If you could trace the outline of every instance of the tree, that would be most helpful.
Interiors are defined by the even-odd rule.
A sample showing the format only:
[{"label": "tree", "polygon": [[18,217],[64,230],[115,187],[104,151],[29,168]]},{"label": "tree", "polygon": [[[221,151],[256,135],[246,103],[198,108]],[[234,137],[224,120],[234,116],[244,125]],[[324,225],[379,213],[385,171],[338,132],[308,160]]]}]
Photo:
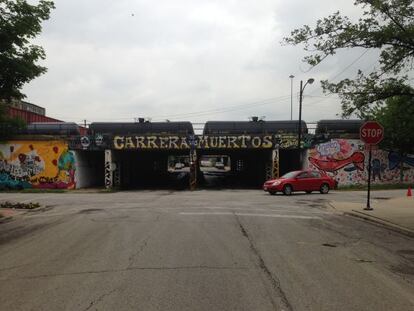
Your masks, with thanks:
[{"label": "tree", "polygon": [[25,0],[0,0],[0,100],[8,104],[13,99],[21,99],[26,96],[21,91],[22,86],[37,77],[46,72],[46,68],[35,63],[40,60],[45,59],[45,53],[42,47],[30,43],[30,40],[36,37],[41,31],[41,25],[42,21],[49,19],[51,9],[54,9],[54,2],[46,0],[40,0],[37,5],[31,5]]},{"label": "tree", "polygon": [[6,110],[7,108],[5,104],[0,104],[0,141],[9,137],[15,134],[26,127],[26,125],[25,121],[19,118],[9,117]]},{"label": "tree", "polygon": [[7,137],[24,128],[25,122],[17,118],[12,118],[7,115],[7,109],[12,100],[20,100],[26,96],[20,91],[23,85],[46,72],[46,68],[36,64],[38,60],[45,59],[45,53],[42,47],[30,43],[30,40],[36,37],[41,31],[41,23],[49,18],[50,12],[54,7],[53,1],[40,0],[37,5],[31,5],[25,0],[0,0],[0,139]]},{"label": "tree", "polygon": [[303,60],[312,66],[316,66],[327,57],[335,54],[339,49],[359,48],[380,50],[379,68],[369,73],[365,73],[359,70],[355,79],[345,79],[337,83],[330,82],[327,80],[321,81],[324,92],[338,93],[342,103],[343,116],[347,117],[354,113],[364,118],[370,112],[372,107],[382,103],[388,98],[399,96],[414,97],[414,90],[409,86],[408,73],[413,68],[414,52],[414,5],[412,0],[355,0],[354,5],[362,7],[362,15],[357,22],[353,22],[347,17],[343,16],[338,12],[317,21],[314,29],[306,25],[291,32],[290,37],[284,38],[284,43],[293,45],[304,44],[306,51],[313,52]]},{"label": "tree", "polygon": [[413,120],[414,112],[414,98],[410,96],[400,96],[388,98],[385,102],[385,105],[373,113],[373,118],[382,124],[385,129],[384,134],[384,138],[381,144],[381,148],[398,152],[399,156],[398,158],[400,163],[401,181],[403,180],[403,171],[404,157],[408,154],[414,154],[414,124]]}]

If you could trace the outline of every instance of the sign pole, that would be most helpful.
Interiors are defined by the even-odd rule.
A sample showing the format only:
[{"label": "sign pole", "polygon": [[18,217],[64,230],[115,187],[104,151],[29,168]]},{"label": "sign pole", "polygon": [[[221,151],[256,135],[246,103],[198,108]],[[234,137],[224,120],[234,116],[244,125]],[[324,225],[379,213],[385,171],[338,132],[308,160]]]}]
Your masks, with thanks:
[{"label": "sign pole", "polygon": [[369,147],[368,171],[368,179],[367,202],[366,206],[363,210],[374,210],[370,205],[371,178],[372,162],[372,145],[376,145],[381,142],[384,137],[384,130],[383,126],[379,123],[375,121],[366,121],[360,128],[360,138],[366,145],[366,147]]},{"label": "sign pole", "polygon": [[370,200],[371,176],[371,172],[372,148],[372,144],[369,144],[369,150],[368,167],[368,184],[367,203],[366,208],[363,209],[366,210],[373,210],[373,209],[370,205]]}]

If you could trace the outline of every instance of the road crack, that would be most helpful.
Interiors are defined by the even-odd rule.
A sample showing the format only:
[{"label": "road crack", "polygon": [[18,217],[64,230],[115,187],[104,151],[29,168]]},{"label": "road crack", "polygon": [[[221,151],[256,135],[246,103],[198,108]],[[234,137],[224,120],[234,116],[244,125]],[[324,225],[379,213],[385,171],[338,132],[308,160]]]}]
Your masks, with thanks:
[{"label": "road crack", "polygon": [[17,277],[15,276],[7,278],[0,278],[0,281],[17,280],[37,279],[57,277],[70,276],[86,275],[91,274],[120,273],[130,271],[155,271],[194,270],[249,270],[249,267],[220,266],[194,265],[196,266],[165,266],[131,267],[119,269],[94,270],[86,271],[79,271],[63,273],[56,273],[27,276],[23,276]]},{"label": "road crack", "polygon": [[[270,296],[273,305],[275,310],[283,310],[281,311],[289,310],[293,310],[291,305],[286,296],[286,295],[281,286],[280,280],[274,275],[271,272],[265,263],[259,251],[255,245],[252,239],[237,216],[236,214],[235,216],[241,232],[244,237],[249,241],[250,248],[257,260],[260,268],[266,277],[270,281],[273,290],[280,299],[279,305],[275,300],[274,302],[273,296]],[[280,309],[280,303],[283,307]]]},{"label": "road crack", "polygon": [[90,302],[89,306],[85,309],[83,310],[85,311],[89,310],[95,305],[101,302],[106,297],[110,295],[114,292],[118,290],[118,288],[116,288],[108,292],[103,294],[96,299]]},{"label": "road crack", "polygon": [[[136,251],[131,255],[130,255],[128,260],[129,260],[128,268],[130,268],[132,265],[135,258],[141,254],[143,250],[147,247],[149,239],[152,237],[153,233],[157,228],[157,226],[154,226],[147,235],[142,241],[140,246],[139,246],[137,251]],[[158,223],[161,216],[162,215],[157,215],[156,220],[155,218],[154,224]]]}]

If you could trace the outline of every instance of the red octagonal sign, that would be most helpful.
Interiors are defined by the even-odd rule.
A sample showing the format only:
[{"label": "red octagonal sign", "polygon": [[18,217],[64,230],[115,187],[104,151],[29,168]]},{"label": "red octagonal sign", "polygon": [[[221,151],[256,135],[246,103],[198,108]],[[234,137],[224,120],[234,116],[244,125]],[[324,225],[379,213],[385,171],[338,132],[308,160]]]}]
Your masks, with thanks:
[{"label": "red octagonal sign", "polygon": [[366,121],[360,128],[360,139],[367,144],[377,145],[383,138],[384,136],[384,129],[381,124],[375,121]]}]

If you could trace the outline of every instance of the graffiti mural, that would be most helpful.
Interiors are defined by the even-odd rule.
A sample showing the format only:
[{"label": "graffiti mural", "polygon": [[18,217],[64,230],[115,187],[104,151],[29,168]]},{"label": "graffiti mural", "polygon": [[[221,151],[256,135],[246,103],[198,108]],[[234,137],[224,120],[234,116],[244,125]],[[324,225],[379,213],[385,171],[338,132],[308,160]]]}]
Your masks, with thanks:
[{"label": "graffiti mural", "polygon": [[112,155],[111,150],[105,150],[105,187],[109,189],[110,188],[113,186],[113,182],[112,165],[111,163],[112,159]]},{"label": "graffiti mural", "polygon": [[69,151],[66,143],[62,141],[12,141],[0,145],[0,188],[16,189],[33,188],[50,189],[54,188],[63,189],[72,189],[76,187],[75,178],[75,160],[71,151]]},{"label": "graffiti mural", "polygon": [[[363,142],[359,140],[343,139],[334,139],[325,143],[319,144],[308,150],[307,162],[305,163],[305,167],[323,171],[330,175],[337,181],[339,185],[364,184],[367,182],[368,174],[367,170],[368,164],[368,153]],[[400,183],[400,174],[401,162],[403,165],[403,182],[414,182],[414,156],[410,156],[400,157],[398,153],[382,150],[373,150],[371,163],[372,181],[375,183]]]},{"label": "graffiti mural", "polygon": [[127,149],[188,149],[192,146],[198,149],[202,148],[207,149],[211,148],[214,149],[224,149],[222,148],[236,149],[243,148],[241,149],[251,148],[255,149],[260,148],[273,148],[273,139],[272,135],[252,135],[239,135],[237,136],[194,136],[190,137],[168,136],[114,136],[113,141],[114,149],[120,150]]},{"label": "graffiti mural", "polygon": [[309,157],[309,161],[317,168],[326,172],[335,172],[344,167],[346,171],[351,171],[356,169],[362,171],[364,170],[364,166],[365,156],[362,152],[355,152],[347,158],[343,159],[330,158],[324,159]]}]

